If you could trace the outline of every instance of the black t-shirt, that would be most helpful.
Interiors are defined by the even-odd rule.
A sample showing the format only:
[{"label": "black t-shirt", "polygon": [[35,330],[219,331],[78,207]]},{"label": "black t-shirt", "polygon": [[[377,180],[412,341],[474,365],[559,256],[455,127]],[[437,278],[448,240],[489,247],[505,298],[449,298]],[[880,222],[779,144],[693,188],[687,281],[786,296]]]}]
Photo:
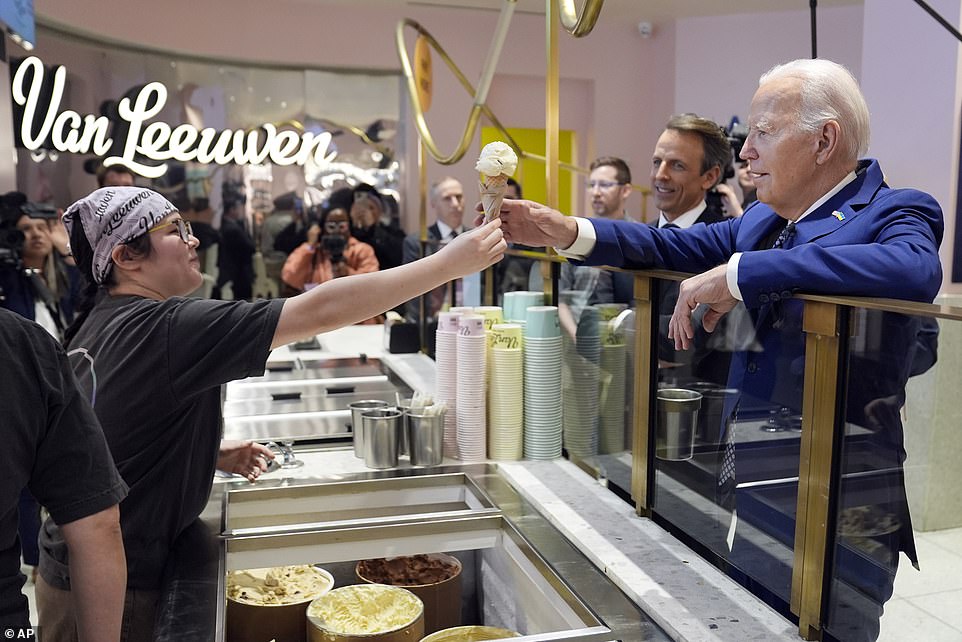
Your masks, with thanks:
[{"label": "black t-shirt", "polygon": [[[101,423],[118,469],[131,490],[121,507],[121,523],[127,558],[129,588],[157,589],[169,549],[179,534],[202,513],[209,496],[222,432],[220,384],[236,379],[263,373],[284,300],[231,302],[176,297],[161,301],[121,295],[100,300],[68,347],[71,364]],[[66,589],[69,577],[62,539],[57,529],[47,522],[41,533],[41,575],[53,585]]]},{"label": "black t-shirt", "polygon": [[20,590],[25,579],[20,572],[20,550],[17,525],[17,507],[21,489],[27,486],[57,523],[64,524],[95,514],[120,502],[126,494],[127,489],[112,461],[97,420],[78,388],[64,351],[44,329],[5,310],[0,310],[0,434],[3,446],[0,450],[0,628],[29,626],[27,603]]}]

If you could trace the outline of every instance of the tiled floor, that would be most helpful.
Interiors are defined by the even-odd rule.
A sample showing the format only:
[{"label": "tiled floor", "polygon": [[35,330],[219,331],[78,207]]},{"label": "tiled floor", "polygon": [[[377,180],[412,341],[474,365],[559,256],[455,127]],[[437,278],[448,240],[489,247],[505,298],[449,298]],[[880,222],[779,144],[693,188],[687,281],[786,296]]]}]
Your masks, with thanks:
[{"label": "tiled floor", "polygon": [[892,599],[884,607],[885,611],[881,621],[880,642],[903,642],[912,640],[920,642],[962,642],[962,528],[924,533],[916,532],[916,540],[921,572],[915,570],[904,556],[900,562]]}]

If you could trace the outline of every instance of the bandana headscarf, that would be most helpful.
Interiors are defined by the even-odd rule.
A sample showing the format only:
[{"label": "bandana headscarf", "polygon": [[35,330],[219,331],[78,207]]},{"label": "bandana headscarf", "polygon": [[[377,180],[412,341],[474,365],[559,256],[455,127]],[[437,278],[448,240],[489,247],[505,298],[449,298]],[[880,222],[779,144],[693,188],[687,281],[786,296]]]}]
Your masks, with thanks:
[{"label": "bandana headscarf", "polygon": [[64,215],[63,220],[68,232],[72,235],[75,222],[80,219],[88,242],[93,252],[92,275],[97,284],[103,284],[112,266],[111,251],[118,245],[129,242],[146,232],[177,209],[165,198],[152,190],[139,187],[106,187],[95,191],[71,205]]}]

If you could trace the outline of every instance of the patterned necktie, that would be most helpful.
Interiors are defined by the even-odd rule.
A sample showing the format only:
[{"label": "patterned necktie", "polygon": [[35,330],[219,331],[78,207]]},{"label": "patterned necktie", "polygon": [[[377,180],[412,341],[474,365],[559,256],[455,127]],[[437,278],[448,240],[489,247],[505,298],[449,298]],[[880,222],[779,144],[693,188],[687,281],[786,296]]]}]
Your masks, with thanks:
[{"label": "patterned necktie", "polygon": [[725,443],[725,448],[718,479],[718,490],[717,501],[720,506],[730,508],[734,507],[735,473],[735,431],[737,424],[738,405],[736,405],[732,412],[731,420],[726,424]]},{"label": "patterned necktie", "polygon": [[795,222],[788,222],[779,234],[772,246],[772,249],[777,249],[783,247],[790,242],[795,233],[796,226]]},{"label": "patterned necktie", "polygon": [[[719,487],[732,486],[735,478],[735,428],[738,423],[734,420],[727,426],[725,448],[718,480]],[[788,222],[783,228],[772,245],[772,249],[779,249],[790,243],[795,233],[796,226],[795,222]]]}]

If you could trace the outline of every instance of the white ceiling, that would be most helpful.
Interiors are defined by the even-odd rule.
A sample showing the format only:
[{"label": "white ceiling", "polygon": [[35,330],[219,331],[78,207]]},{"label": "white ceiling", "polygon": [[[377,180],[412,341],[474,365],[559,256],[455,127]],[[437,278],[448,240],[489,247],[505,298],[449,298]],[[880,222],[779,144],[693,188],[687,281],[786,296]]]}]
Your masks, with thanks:
[{"label": "white ceiling", "polygon": [[[744,13],[763,13],[775,11],[809,10],[809,0],[605,0],[599,21],[629,22],[636,23],[643,20],[657,23],[677,18]],[[317,4],[349,4],[355,6],[442,6],[467,9],[498,11],[506,0],[301,0]],[[545,0],[517,0],[517,12],[545,15]],[[864,0],[820,0],[817,7],[863,4]],[[586,0],[575,0],[575,5],[580,10]]]}]

